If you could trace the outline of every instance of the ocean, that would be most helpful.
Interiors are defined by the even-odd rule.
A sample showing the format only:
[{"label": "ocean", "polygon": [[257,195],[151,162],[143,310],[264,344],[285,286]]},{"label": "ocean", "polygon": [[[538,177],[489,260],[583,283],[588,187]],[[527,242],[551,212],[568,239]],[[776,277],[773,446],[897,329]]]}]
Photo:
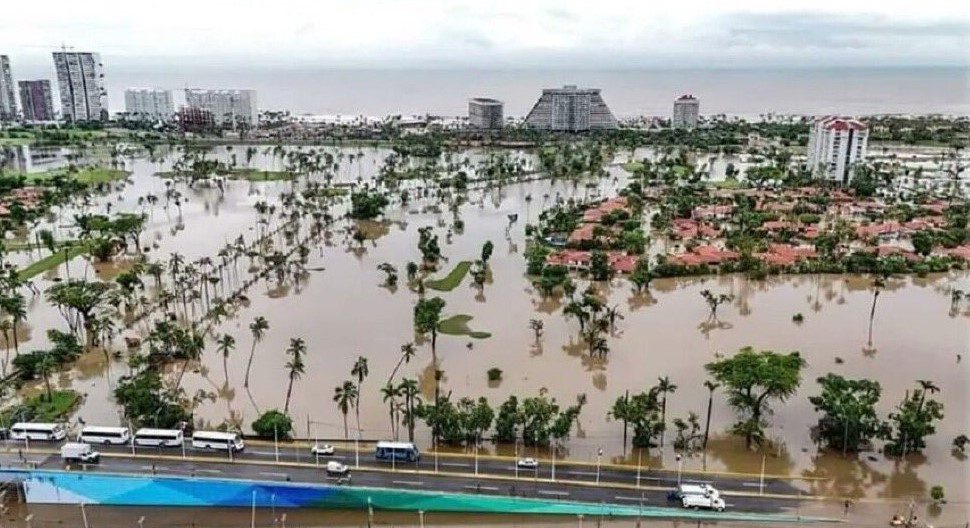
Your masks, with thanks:
[{"label": "ocean", "polygon": [[[367,69],[273,68],[157,67],[146,64],[112,65],[110,55],[104,58],[110,110],[124,111],[124,90],[128,87],[160,87],[174,89],[178,105],[183,87],[256,89],[261,110],[289,110],[295,114],[352,115],[379,116],[401,114],[465,115],[469,97],[486,96],[504,101],[507,116],[525,116],[543,89],[568,84],[600,88],[604,99],[618,117],[670,115],[673,99],[683,94],[692,94],[701,100],[701,114],[725,114],[755,118],[763,114],[829,114],[862,115],[891,113],[914,114],[934,113],[970,115],[970,68],[797,69],[785,70],[564,70],[447,70]],[[33,75],[44,75],[42,68]]]}]

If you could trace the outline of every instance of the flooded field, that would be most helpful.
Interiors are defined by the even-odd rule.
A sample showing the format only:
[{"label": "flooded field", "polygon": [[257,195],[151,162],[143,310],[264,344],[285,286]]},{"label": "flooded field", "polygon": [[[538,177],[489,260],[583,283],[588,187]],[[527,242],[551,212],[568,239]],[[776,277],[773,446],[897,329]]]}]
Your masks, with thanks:
[{"label": "flooded field", "polygon": [[[783,352],[798,350],[808,363],[798,394],[776,407],[768,433],[777,442],[770,453],[747,451],[740,440],[726,433],[735,416],[720,392],[715,393],[708,455],[686,458],[683,468],[752,473],[799,474],[830,479],[803,485],[806,493],[894,499],[925,498],[931,486],[941,484],[955,501],[968,497],[969,463],[950,453],[955,436],[970,433],[970,312],[950,313],[950,290],[970,291],[970,276],[963,274],[892,278],[877,300],[871,346],[867,334],[873,295],[870,278],[850,276],[794,276],[755,281],[736,276],[655,280],[648,294],[635,295],[623,278],[595,285],[623,315],[609,339],[610,352],[604,359],[590,357],[578,336],[578,323],[563,316],[561,299],[543,300],[525,276],[525,226],[558,197],[612,195],[624,184],[625,172],[614,164],[609,177],[582,184],[541,180],[470,192],[468,202],[453,212],[437,212],[431,197],[389,206],[383,222],[336,221],[324,245],[312,248],[307,261],[308,278],[297,285],[262,281],[247,292],[249,302],[213,330],[235,336],[237,347],[227,360],[228,387],[224,386],[223,358],[210,340],[200,364],[190,370],[183,383],[190,395],[203,390],[211,395],[196,408],[196,419],[215,426],[231,419],[247,429],[260,411],[283,407],[288,382],[285,351],[292,337],[306,340],[306,374],[294,384],[290,411],[299,437],[339,439],[344,436],[343,417],[332,400],[334,388],[347,379],[357,356],[368,357],[370,374],[362,385],[360,409],[361,436],[367,440],[391,438],[388,408],[378,392],[400,358],[400,345],[415,340],[411,313],[418,296],[403,283],[397,288],[384,288],[380,263],[390,262],[403,272],[406,262],[419,260],[417,228],[434,225],[447,260],[435,276],[443,276],[459,261],[477,259],[486,240],[495,243],[490,280],[481,292],[466,280],[451,292],[431,292],[448,302],[443,315],[470,314],[469,328],[492,334],[486,340],[442,335],[437,339],[443,391],[456,398],[486,396],[495,408],[509,395],[531,396],[545,389],[562,404],[572,405],[581,394],[587,401],[565,453],[571,458],[594,461],[598,450],[615,463],[637,463],[637,453],[622,447],[622,426],[606,417],[618,396],[646,390],[666,375],[678,386],[666,404],[668,420],[695,412],[704,417],[708,396],[704,364],[746,346]],[[238,235],[253,236],[257,226],[256,201],[272,201],[293,183],[229,181],[225,191],[164,181],[153,173],[172,168],[173,155],[158,163],[142,158],[125,160],[132,181],[124,188],[87,207],[87,211],[143,211],[150,216],[141,244],[151,243],[150,259],[164,259],[175,251],[190,260],[215,254]],[[879,410],[884,417],[920,379],[934,381],[946,414],[923,454],[896,461],[874,452],[851,458],[818,452],[808,429],[819,419],[807,397],[819,393],[815,379],[829,372],[879,381],[884,388]],[[55,382],[87,395],[76,416],[91,424],[120,424],[120,413],[110,396],[114,382],[128,370],[123,359],[93,350]],[[38,296],[32,298],[21,344],[27,350],[46,346],[44,331],[65,325],[58,311]],[[357,159],[343,164],[336,179],[348,182],[371,179],[389,150],[346,148]],[[418,341],[418,354],[398,374],[420,379],[424,399],[431,398],[434,383],[429,344]],[[41,291],[59,277],[117,273],[119,265],[95,266],[80,258],[34,281]],[[270,328],[256,348],[249,391],[242,384],[252,339],[248,324],[258,315],[267,318]],[[719,324],[707,324],[708,309],[699,291],[733,294],[732,304],[719,309]],[[644,466],[677,468],[670,446],[643,454]],[[51,228],[66,239],[74,212],[66,210],[34,229]],[[184,197],[178,206],[148,205],[139,197],[165,194],[170,185]],[[22,266],[47,250],[12,254],[8,260]],[[260,152],[253,165],[278,169],[279,159]],[[496,366],[505,373],[500,383],[489,383],[485,372]],[[545,333],[536,340],[529,319],[542,319]],[[369,236],[360,245],[350,237],[355,226]],[[455,217],[464,221],[464,230],[446,235]],[[136,324],[121,335],[144,335],[144,324]],[[326,526],[358,526],[362,521],[349,518]],[[430,444],[428,431],[419,425],[417,432],[422,445]],[[233,153],[219,148],[210,157],[228,159]],[[519,221],[509,228],[508,214],[519,214]],[[125,349],[119,335],[112,349]]]}]

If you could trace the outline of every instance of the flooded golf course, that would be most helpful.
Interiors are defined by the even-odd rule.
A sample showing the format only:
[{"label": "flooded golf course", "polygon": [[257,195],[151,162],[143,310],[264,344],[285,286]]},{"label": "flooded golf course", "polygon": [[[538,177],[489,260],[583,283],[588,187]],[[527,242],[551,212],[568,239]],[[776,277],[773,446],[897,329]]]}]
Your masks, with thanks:
[{"label": "flooded golf course", "polygon": [[[605,461],[677,469],[672,446],[641,453],[623,444],[623,426],[606,418],[618,396],[647,390],[665,375],[678,387],[667,399],[667,420],[694,412],[705,418],[708,398],[705,364],[749,345],[757,350],[798,351],[807,363],[798,393],[773,407],[768,433],[772,448],[767,452],[745,450],[743,440],[728,433],[736,417],[721,391],[714,394],[709,450],[684,459],[682,469],[754,473],[810,476],[824,479],[795,482],[806,494],[906,500],[927,497],[930,487],[942,484],[952,504],[943,507],[943,517],[966,507],[970,462],[952,452],[953,438],[970,432],[970,310],[951,311],[951,290],[970,291],[970,275],[963,273],[891,278],[877,299],[870,344],[867,328],[874,299],[871,278],[859,276],[801,275],[752,280],[740,275],[655,279],[645,294],[635,294],[624,277],[594,285],[623,316],[608,337],[610,352],[603,357],[590,356],[575,321],[562,315],[563,299],[542,297],[525,274],[526,226],[559,197],[613,196],[625,183],[626,171],[611,163],[608,176],[584,182],[539,180],[469,190],[467,201],[451,212],[432,195],[388,205],[383,220],[359,222],[342,218],[347,200],[332,209],[336,220],[306,258],[307,277],[297,282],[261,279],[245,292],[246,300],[211,331],[234,336],[237,346],[224,362],[211,336],[200,361],[190,367],[182,384],[189,395],[204,391],[194,414],[199,425],[238,424],[245,432],[262,411],[283,407],[289,381],[285,352],[292,337],[306,340],[305,374],[294,383],[289,408],[297,438],[344,439],[344,417],[333,401],[334,388],[347,379],[358,355],[368,358],[370,374],[360,388],[360,435],[369,440],[393,438],[388,409],[379,391],[399,361],[401,344],[416,342],[415,358],[400,367],[399,376],[417,378],[425,401],[433,399],[434,373],[428,341],[416,339],[412,316],[419,295],[402,280],[396,287],[387,287],[378,266],[387,261],[403,271],[407,262],[419,262],[418,228],[431,225],[439,235],[444,261],[432,277],[442,277],[459,262],[478,260],[484,241],[495,243],[489,277],[481,291],[467,278],[452,291],[427,291],[447,301],[443,316],[471,315],[468,327],[491,337],[439,335],[437,345],[442,393],[457,398],[485,396],[495,408],[510,395],[535,396],[543,389],[564,406],[586,397],[577,426],[559,455],[594,462],[600,449]],[[65,209],[33,229],[54,229],[60,238],[69,238],[74,212],[143,212],[149,217],[140,239],[150,260],[165,260],[175,252],[191,261],[205,256],[215,260],[218,251],[241,234],[252,239],[259,229],[255,203],[273,201],[304,181],[226,181],[224,190],[163,179],[154,174],[171,169],[176,153],[155,162],[142,157],[123,160],[130,182],[82,209]],[[846,456],[818,449],[809,430],[820,418],[807,398],[820,392],[815,379],[828,373],[878,380],[884,391],[877,410],[884,417],[921,379],[935,382],[945,415],[922,453],[894,459],[875,451]],[[123,336],[147,336],[145,320],[122,330],[107,351],[87,351],[71,369],[53,377],[56,386],[76,389],[86,397],[74,416],[89,424],[115,425],[124,420],[112,397],[113,386],[128,370]],[[65,327],[61,314],[40,295],[28,297],[28,317],[18,330],[21,351],[44,348],[46,329]],[[60,278],[84,276],[107,278],[125,269],[124,260],[103,266],[78,258],[33,279],[41,292]],[[356,157],[336,173],[337,182],[370,181],[390,150],[350,146],[343,151]],[[265,317],[270,326],[256,347],[248,390],[242,386],[253,337],[248,325],[257,316]],[[733,295],[712,325],[701,290]],[[178,207],[138,200],[149,194],[163,196],[170,187],[182,194]],[[9,254],[8,261],[21,266],[48,254],[46,249]],[[279,159],[260,148],[251,165],[279,170]],[[419,423],[416,440],[429,449],[430,432]],[[234,153],[218,146],[207,155],[227,161]],[[515,447],[485,444],[488,451],[515,454]],[[486,373],[490,368],[502,369],[502,380],[490,382]],[[529,320],[541,319],[544,331],[537,339]],[[24,392],[43,390],[40,382],[26,385]],[[462,230],[449,229],[457,217],[465,223]],[[366,234],[366,241],[353,240],[355,228]],[[577,278],[580,292],[589,281]]]}]

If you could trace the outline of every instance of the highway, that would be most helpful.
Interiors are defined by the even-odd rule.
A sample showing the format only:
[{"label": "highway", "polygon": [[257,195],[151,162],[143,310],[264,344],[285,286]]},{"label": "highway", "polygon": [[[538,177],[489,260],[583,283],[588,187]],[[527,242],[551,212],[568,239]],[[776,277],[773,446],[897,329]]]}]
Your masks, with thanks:
[{"label": "highway", "polygon": [[[421,461],[415,464],[394,464],[375,461],[372,449],[361,450],[358,457],[354,450],[338,449],[334,456],[313,457],[306,447],[299,449],[291,445],[281,446],[278,452],[273,445],[249,444],[243,452],[234,454],[231,461],[228,453],[194,449],[187,441],[184,448],[136,448],[133,456],[131,446],[98,446],[103,455],[100,464],[87,466],[87,471],[99,471],[169,475],[192,475],[204,477],[321,482],[329,480],[323,468],[329,460],[336,460],[351,467],[353,485],[517,496],[631,505],[658,506],[667,504],[666,492],[677,485],[678,473],[641,470],[638,486],[637,469],[603,464],[597,469],[595,464],[557,460],[554,480],[551,460],[541,460],[538,469],[517,469],[513,459],[500,457],[481,457],[477,460],[466,455],[423,453]],[[723,475],[712,478],[684,472],[680,478],[683,483],[708,482],[721,489],[730,510],[763,513],[779,513],[796,509],[800,499],[798,490],[786,479],[766,477],[762,496],[760,477]],[[21,442],[4,442],[0,463],[5,467],[33,466],[43,469],[64,469],[64,464],[57,451],[58,444],[32,442],[28,451]]]}]

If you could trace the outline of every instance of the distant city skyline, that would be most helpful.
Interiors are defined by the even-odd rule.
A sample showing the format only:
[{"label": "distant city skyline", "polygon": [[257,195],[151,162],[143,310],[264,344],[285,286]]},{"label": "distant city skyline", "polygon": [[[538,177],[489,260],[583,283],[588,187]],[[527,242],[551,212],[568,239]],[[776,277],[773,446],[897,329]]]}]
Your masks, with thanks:
[{"label": "distant city skyline", "polygon": [[63,42],[79,49],[97,49],[114,64],[238,65],[328,68],[353,67],[400,68],[423,67],[576,68],[713,67],[717,68],[946,65],[967,67],[970,38],[970,13],[957,2],[937,0],[909,3],[862,0],[850,4],[834,0],[793,0],[767,5],[757,0],[703,1],[689,5],[618,0],[598,3],[594,10],[583,0],[492,1],[376,0],[341,1],[280,0],[269,7],[259,3],[233,3],[230,10],[225,2],[170,0],[145,16],[137,10],[121,9],[111,0],[88,0],[82,10],[73,9],[70,0],[39,0],[31,6],[37,12],[71,13],[71,17],[4,17],[0,22],[0,52],[30,69]]}]

